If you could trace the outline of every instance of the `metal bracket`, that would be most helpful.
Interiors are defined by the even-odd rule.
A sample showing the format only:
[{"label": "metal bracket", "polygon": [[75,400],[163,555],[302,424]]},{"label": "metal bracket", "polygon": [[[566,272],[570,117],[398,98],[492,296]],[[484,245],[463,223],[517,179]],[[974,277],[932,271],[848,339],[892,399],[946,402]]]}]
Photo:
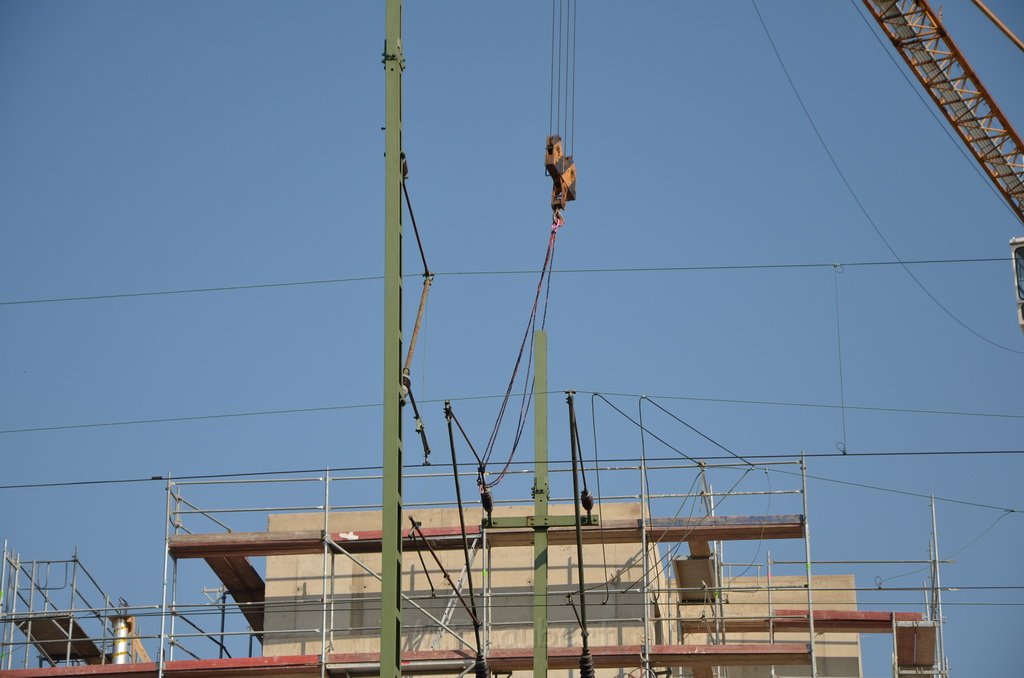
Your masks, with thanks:
[{"label": "metal bracket", "polygon": [[[544,518],[539,518],[535,516],[519,517],[485,518],[482,522],[482,526],[486,529],[505,529],[547,527],[572,527],[576,524],[574,516],[548,516]],[[595,514],[581,516],[580,520],[582,526],[600,526],[600,516]]]}]

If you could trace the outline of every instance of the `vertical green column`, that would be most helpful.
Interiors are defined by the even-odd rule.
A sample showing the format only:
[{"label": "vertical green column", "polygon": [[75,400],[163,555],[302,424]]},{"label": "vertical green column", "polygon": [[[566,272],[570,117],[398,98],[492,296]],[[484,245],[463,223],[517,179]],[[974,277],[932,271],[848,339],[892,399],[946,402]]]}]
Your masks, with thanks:
[{"label": "vertical green column", "polygon": [[385,44],[383,57],[386,85],[385,140],[385,283],[383,418],[382,559],[382,585],[380,674],[381,678],[401,678],[401,633],[402,623],[401,600],[402,549],[402,436],[400,420],[402,340],[401,316],[402,306],[402,198],[401,194],[402,110],[402,73],[404,62],[401,34],[402,24],[402,0],[387,0],[385,12]]},{"label": "vertical green column", "polygon": [[534,678],[547,678],[548,620],[547,599],[548,577],[548,537],[547,532],[549,493],[548,458],[547,337],[545,330],[534,332],[535,374],[534,378],[535,436],[535,480],[533,489],[534,505],[534,578],[533,611],[534,645],[533,672]]}]

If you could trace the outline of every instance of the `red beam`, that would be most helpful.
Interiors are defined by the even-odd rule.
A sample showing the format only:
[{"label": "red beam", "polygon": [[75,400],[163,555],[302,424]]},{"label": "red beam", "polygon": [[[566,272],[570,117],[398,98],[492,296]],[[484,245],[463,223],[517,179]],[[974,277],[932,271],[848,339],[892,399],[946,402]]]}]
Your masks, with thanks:
[{"label": "red beam", "polygon": [[[693,542],[801,538],[804,534],[804,521],[801,515],[782,515],[778,516],[721,516],[688,518],[654,519],[647,525],[647,539],[651,542]],[[170,554],[176,558],[201,558],[239,556],[266,556],[319,553],[325,549],[321,531],[227,533],[194,535],[173,535],[169,541]],[[640,520],[605,521],[601,527],[584,527],[583,534],[585,543],[640,543],[642,530]],[[353,553],[381,552],[381,530],[351,532],[330,532],[329,537],[344,549]],[[532,544],[534,532],[532,528],[518,529],[494,529],[487,531],[488,543],[492,546],[527,546]],[[462,548],[462,534],[458,527],[423,528],[424,536],[435,550],[452,550]],[[548,528],[549,545],[568,545],[574,543],[575,534],[573,526]],[[407,537],[403,541],[403,550],[419,550],[422,542]],[[481,535],[480,526],[467,527],[467,535],[472,538]]]},{"label": "red beam", "polygon": [[[814,610],[815,633],[891,633],[893,629],[893,622],[919,622],[923,619],[920,613],[906,612],[868,611],[852,610]],[[767,632],[770,625],[777,631],[806,631],[809,625],[806,610],[796,609],[791,610],[779,609],[772,617],[720,619],[725,630],[735,632]],[[685,633],[701,633],[707,630],[709,624],[714,625],[719,620],[694,619],[683,621]]]},{"label": "red beam", "polygon": [[[810,653],[807,644],[740,644],[736,645],[657,645],[650,648],[651,664],[656,667],[686,666],[691,667],[714,666],[803,665],[809,664]],[[267,676],[285,674],[289,676],[319,675],[320,655],[171,661],[165,664],[165,675],[192,678],[219,678]],[[156,663],[60,667],[6,671],[3,678],[53,678],[57,676],[74,676],[112,678],[120,676],[146,678],[157,674]],[[403,672],[451,674],[453,665],[467,665],[473,661],[474,655],[463,650],[441,651],[404,652],[402,658]],[[379,653],[335,653],[327,657],[327,670],[333,673],[355,675],[375,675],[379,670]],[[591,647],[595,668],[620,668],[639,667],[640,645]],[[487,658],[491,670],[500,672],[532,669],[533,648],[494,649]],[[578,668],[580,648],[551,648],[549,652],[549,667],[556,670]]]}]

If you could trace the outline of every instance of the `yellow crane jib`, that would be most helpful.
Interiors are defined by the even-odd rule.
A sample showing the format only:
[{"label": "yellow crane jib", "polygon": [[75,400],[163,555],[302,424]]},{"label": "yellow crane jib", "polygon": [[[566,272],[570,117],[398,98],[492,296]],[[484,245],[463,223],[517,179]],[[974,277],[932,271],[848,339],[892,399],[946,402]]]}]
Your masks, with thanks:
[{"label": "yellow crane jib", "polygon": [[547,137],[545,157],[545,168],[552,181],[551,207],[553,212],[557,214],[566,207],[567,203],[576,199],[576,169],[572,157],[564,154],[562,138],[557,135]]}]

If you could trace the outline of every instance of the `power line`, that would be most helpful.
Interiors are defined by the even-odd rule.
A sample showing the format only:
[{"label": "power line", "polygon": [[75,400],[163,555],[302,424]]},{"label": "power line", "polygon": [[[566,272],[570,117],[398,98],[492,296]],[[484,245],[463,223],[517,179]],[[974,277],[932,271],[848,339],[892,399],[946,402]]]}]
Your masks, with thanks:
[{"label": "power line", "polygon": [[[187,475],[173,477],[159,476],[117,479],[103,479],[13,484],[0,485],[0,490],[58,488],[64,487],[157,482],[191,480],[202,480],[269,476],[304,473],[358,471],[370,472],[382,470],[380,466],[364,467],[278,470],[274,471]],[[773,459],[826,457],[848,459],[864,456],[895,456],[912,455],[916,456],[943,455],[1024,455],[1024,450],[991,451],[875,453],[851,453],[844,455],[837,452],[817,454],[746,455],[744,459]],[[882,492],[927,499],[932,499],[933,495],[807,474],[807,478]],[[936,501],[1019,514],[1024,513],[1024,509],[1001,506],[946,497],[934,496]],[[733,457],[701,457],[702,461],[733,460]],[[605,462],[637,462],[636,458],[606,459]],[[800,474],[775,468],[766,468],[770,471],[795,476]],[[671,461],[675,458],[648,458],[648,462]],[[532,464],[532,462],[513,462],[509,465]],[[560,462],[553,460],[549,463],[556,467]],[[444,464],[433,464],[432,467],[444,467]],[[404,468],[417,468],[411,465]]]},{"label": "power line", "polygon": [[[803,408],[839,409],[843,405],[824,403],[810,403],[806,402],[719,398],[699,396],[655,395],[648,394],[647,397],[665,400],[677,400],[732,404],[773,406]],[[918,414],[1019,419],[1024,419],[1024,414],[992,413],[946,410],[935,410],[919,408],[904,408],[873,406],[859,406],[846,404],[844,409],[861,411]],[[645,394],[601,391],[604,395],[622,397],[640,397]],[[591,392],[578,389],[579,393],[591,393]]]},{"label": "power line", "polygon": [[[359,276],[238,285],[232,285],[90,295],[53,297],[0,301],[0,306],[34,305],[56,303],[109,300],[131,298],[196,294],[295,287],[333,285],[360,282],[383,281],[382,275]],[[638,266],[634,267],[579,268],[553,269],[551,273],[560,275],[583,274],[649,273],[667,272],[744,271],[831,268],[835,266],[868,268],[901,265],[896,261],[860,261],[844,263],[820,263],[736,264],[651,267]],[[540,274],[540,269],[509,269],[505,270],[478,270],[434,272],[437,277],[453,277],[470,276],[491,277]],[[1005,262],[1005,257],[975,257],[966,258],[924,259],[901,262],[907,265],[942,265]],[[404,277],[415,278],[422,276],[410,274]]]},{"label": "power line", "polygon": [[4,301],[0,302],[0,306],[24,305],[69,302],[105,300],[127,298],[162,296],[263,289],[322,285],[383,280],[383,276],[376,275],[342,278],[266,283],[244,285],[224,286],[118,293],[95,295],[55,297]]},{"label": "power line", "polygon": [[[377,408],[381,407],[381,403],[354,404],[253,411],[115,421],[16,428],[0,430],[0,435],[11,434],[167,423],[322,412]],[[841,409],[841,405],[825,403],[720,398],[700,396],[662,395],[650,395],[651,398],[727,404],[769,406],[820,409]],[[1024,419],[1024,414],[1019,414],[873,406],[860,406],[846,404],[844,409],[868,412],[972,417],[1011,419]],[[502,398],[501,394],[446,398],[453,401],[470,401]],[[640,397],[641,394],[614,392],[600,392],[605,395],[620,397]],[[432,399],[421,401],[425,403],[443,403],[445,399]],[[577,393],[597,393],[578,388]],[[559,394],[563,391],[549,391],[548,394]]]}]

